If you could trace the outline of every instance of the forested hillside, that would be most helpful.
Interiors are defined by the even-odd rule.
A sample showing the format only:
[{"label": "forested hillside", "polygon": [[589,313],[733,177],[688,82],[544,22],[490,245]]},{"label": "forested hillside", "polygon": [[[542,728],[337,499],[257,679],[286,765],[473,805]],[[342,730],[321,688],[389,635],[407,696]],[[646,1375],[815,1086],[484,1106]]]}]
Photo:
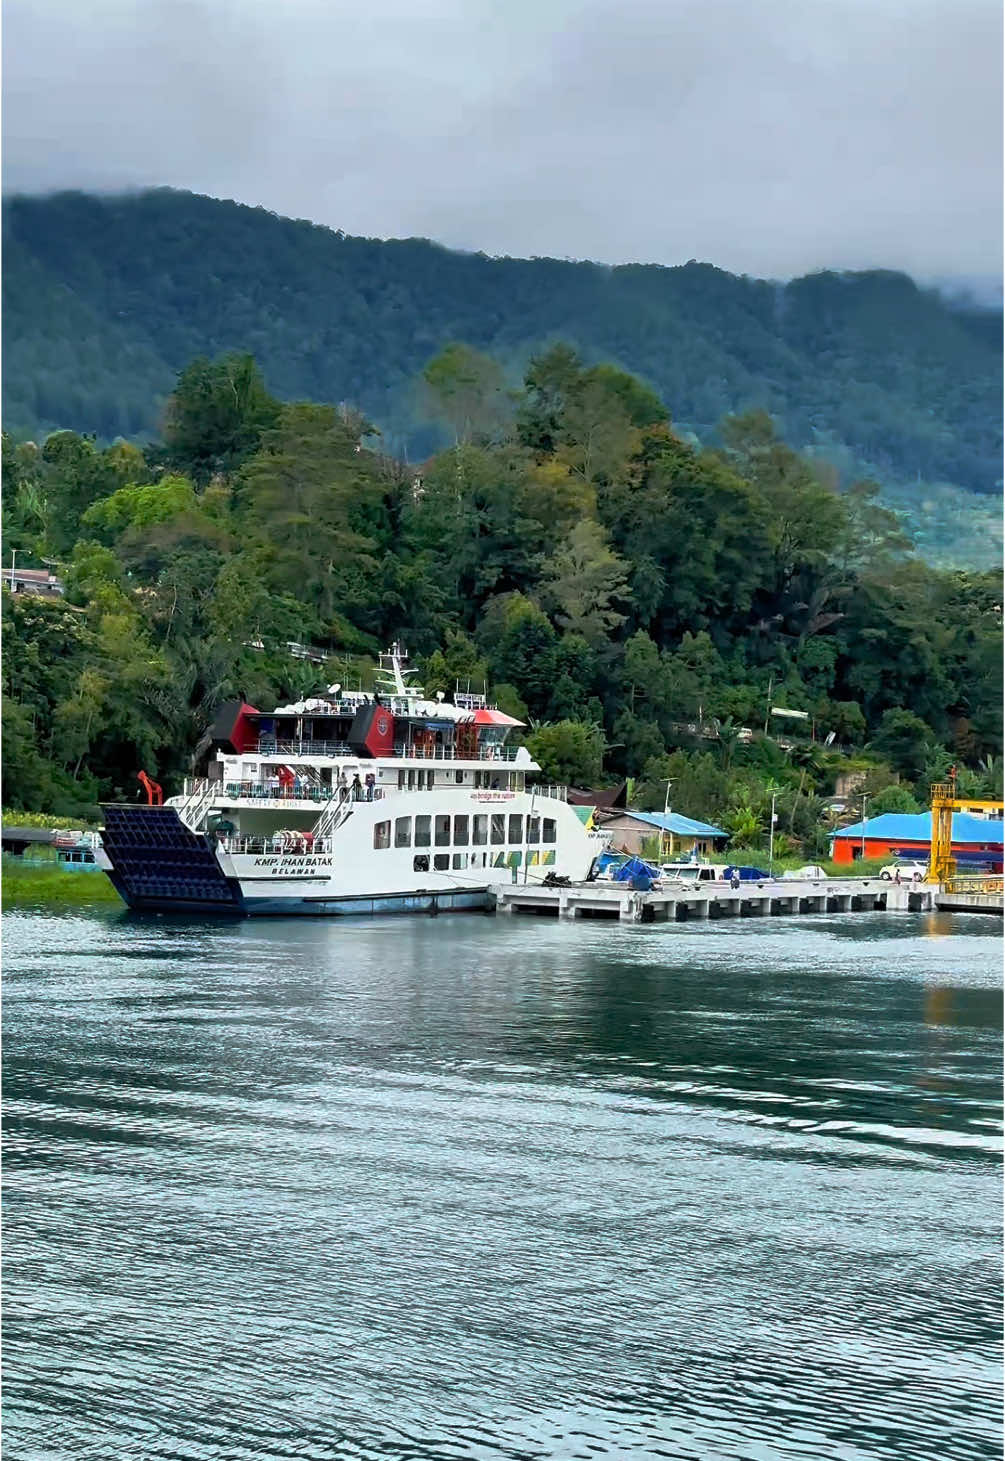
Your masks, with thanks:
[{"label": "forested hillside", "polygon": [[[53,561],[66,578],[66,601],[3,595],[3,750],[6,798],[29,811],[84,812],[102,798],[134,798],[141,767],[175,791],[220,701],[241,694],[264,709],[336,679],[370,684],[375,652],[399,635],[419,658],[427,691],[451,694],[458,679],[488,686],[502,706],[531,724],[530,745],[549,778],[586,785],[635,776],[643,804],[662,805],[666,778],[673,779],[675,809],[728,825],[738,845],[761,835],[775,793],[785,835],[815,854],[827,843],[823,805],[839,771],[863,771],[874,809],[914,807],[954,761],[965,791],[1001,788],[1002,609],[999,575],[940,572],[915,558],[868,482],[839,493],[756,412],[722,422],[720,451],[698,450],[675,434],[654,391],[611,365],[588,366],[561,344],[533,358],[515,398],[496,363],[463,345],[443,350],[422,372],[427,407],[452,443],[417,471],[375,448],[367,420],[349,408],[276,400],[250,356],[195,361],[183,371],[165,410],[163,446],[99,445],[70,431],[53,434],[42,445],[3,443],[4,548],[23,562]],[[761,731],[769,704],[807,712],[817,737],[785,748]],[[332,659],[319,669],[289,657],[289,640],[325,646]]]},{"label": "forested hillside", "polygon": [[670,268],[494,258],[456,253],[422,240],[386,242],[357,238],[230,203],[163,190],[135,196],[103,198],[74,194],[9,200],[4,209],[4,412],[7,431],[35,438],[56,427],[138,440],[156,435],[175,374],[191,357],[236,350],[253,352],[271,389],[282,399],[350,400],[380,425],[386,449],[418,460],[438,443],[414,383],[426,360],[450,340],[464,340],[499,359],[515,385],[530,355],[558,338],[574,344],[587,364],[606,359],[642,377],[659,394],[679,432],[713,445],[722,416],[752,409],[768,410],[786,441],[834,461],[845,481],[866,474],[937,509],[953,488],[994,497],[1001,477],[1001,314],[954,307],[896,273],[818,274],[781,285],[730,275],[703,263]]}]

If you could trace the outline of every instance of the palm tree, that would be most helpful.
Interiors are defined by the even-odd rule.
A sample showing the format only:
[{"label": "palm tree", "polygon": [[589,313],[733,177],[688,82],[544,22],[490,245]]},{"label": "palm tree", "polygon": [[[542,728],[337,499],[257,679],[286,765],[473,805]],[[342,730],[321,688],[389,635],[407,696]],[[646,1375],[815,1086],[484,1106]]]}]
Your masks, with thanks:
[{"label": "palm tree", "polygon": [[814,742],[808,743],[798,743],[793,746],[790,754],[794,766],[799,766],[801,771],[799,785],[793,800],[788,827],[789,833],[792,834],[797,805],[804,792],[807,774],[819,770],[819,748]]},{"label": "palm tree", "polygon": [[716,738],[722,750],[723,770],[728,772],[731,767],[733,755],[740,742],[741,728],[732,717],[726,717],[722,719],[715,718],[713,722]]}]

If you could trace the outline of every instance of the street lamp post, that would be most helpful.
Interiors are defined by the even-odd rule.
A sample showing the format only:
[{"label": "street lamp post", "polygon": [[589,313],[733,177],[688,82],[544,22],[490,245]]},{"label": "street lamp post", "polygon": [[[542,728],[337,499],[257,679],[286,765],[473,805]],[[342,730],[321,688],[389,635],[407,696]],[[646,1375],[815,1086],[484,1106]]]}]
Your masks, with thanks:
[{"label": "street lamp post", "polygon": [[862,792],[862,824],[861,847],[861,856],[864,860],[866,853],[866,805],[868,798],[868,793]]},{"label": "street lamp post", "polygon": [[12,557],[10,583],[11,591],[13,594],[15,591],[15,575],[16,549],[12,549]]}]

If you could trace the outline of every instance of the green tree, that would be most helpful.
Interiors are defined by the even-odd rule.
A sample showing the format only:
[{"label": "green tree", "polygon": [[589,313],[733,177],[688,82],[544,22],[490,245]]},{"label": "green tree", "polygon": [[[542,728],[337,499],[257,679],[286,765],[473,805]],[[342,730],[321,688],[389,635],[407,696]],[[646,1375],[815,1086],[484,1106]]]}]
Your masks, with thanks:
[{"label": "green tree", "polygon": [[541,726],[527,736],[526,745],[532,757],[540,766],[544,781],[591,788],[597,785],[601,777],[604,746],[603,731],[597,726],[569,720]]},{"label": "green tree", "polygon": [[164,439],[173,465],[202,486],[217,472],[232,471],[259,449],[264,433],[278,424],[280,404],[267,392],[262,375],[252,355],[235,353],[211,361],[203,356],[194,360],[181,372],[167,406],[163,427]]},{"label": "green tree", "polygon": [[372,625],[379,603],[380,566],[377,555],[386,526],[384,490],[372,458],[358,451],[354,430],[330,407],[297,403],[283,408],[277,425],[265,435],[261,450],[241,468],[239,491],[239,520],[271,546],[270,584],[276,591],[292,593],[308,604],[331,635],[345,635],[353,626],[360,631]]},{"label": "green tree", "polygon": [[558,549],[544,567],[542,595],[555,608],[559,625],[567,631],[579,635],[590,645],[598,648],[627,617],[614,606],[627,599],[627,584],[624,563],[609,547],[604,530],[595,521],[583,520],[573,529],[566,544]]},{"label": "green tree", "polygon": [[510,406],[502,371],[495,360],[462,343],[455,342],[447,345],[427,364],[422,374],[428,404],[432,414],[448,426],[457,444],[470,442],[474,437],[490,437],[506,419]]},{"label": "green tree", "polygon": [[918,813],[923,809],[908,788],[901,785],[895,784],[885,788],[875,795],[869,804],[869,815],[875,817],[888,812],[897,813]]},{"label": "green tree", "polygon": [[888,760],[895,769],[913,780],[920,776],[936,740],[930,727],[912,711],[903,709],[892,709],[884,712],[877,730],[870,743],[870,749]]}]

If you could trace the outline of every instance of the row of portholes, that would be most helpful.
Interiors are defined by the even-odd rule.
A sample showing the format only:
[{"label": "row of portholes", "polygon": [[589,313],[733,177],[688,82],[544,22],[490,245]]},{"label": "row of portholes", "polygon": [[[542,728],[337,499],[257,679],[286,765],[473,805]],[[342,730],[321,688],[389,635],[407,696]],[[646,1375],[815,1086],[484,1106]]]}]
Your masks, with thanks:
[{"label": "row of portholes", "polygon": [[[458,853],[416,854],[413,859],[413,872],[422,873],[432,870],[440,872],[482,868],[520,868],[523,864],[523,853],[517,850],[492,854],[480,853]],[[555,849],[527,852],[528,866],[555,866],[556,854]]]},{"label": "row of portholes", "polygon": [[[395,818],[393,824],[393,844],[396,849],[416,847],[450,847],[523,845],[525,820],[523,814],[488,814],[424,815]],[[530,846],[556,843],[556,819],[529,815],[526,819],[526,844]],[[386,820],[375,824],[373,845],[376,850],[389,849],[392,844],[392,821]]]}]

